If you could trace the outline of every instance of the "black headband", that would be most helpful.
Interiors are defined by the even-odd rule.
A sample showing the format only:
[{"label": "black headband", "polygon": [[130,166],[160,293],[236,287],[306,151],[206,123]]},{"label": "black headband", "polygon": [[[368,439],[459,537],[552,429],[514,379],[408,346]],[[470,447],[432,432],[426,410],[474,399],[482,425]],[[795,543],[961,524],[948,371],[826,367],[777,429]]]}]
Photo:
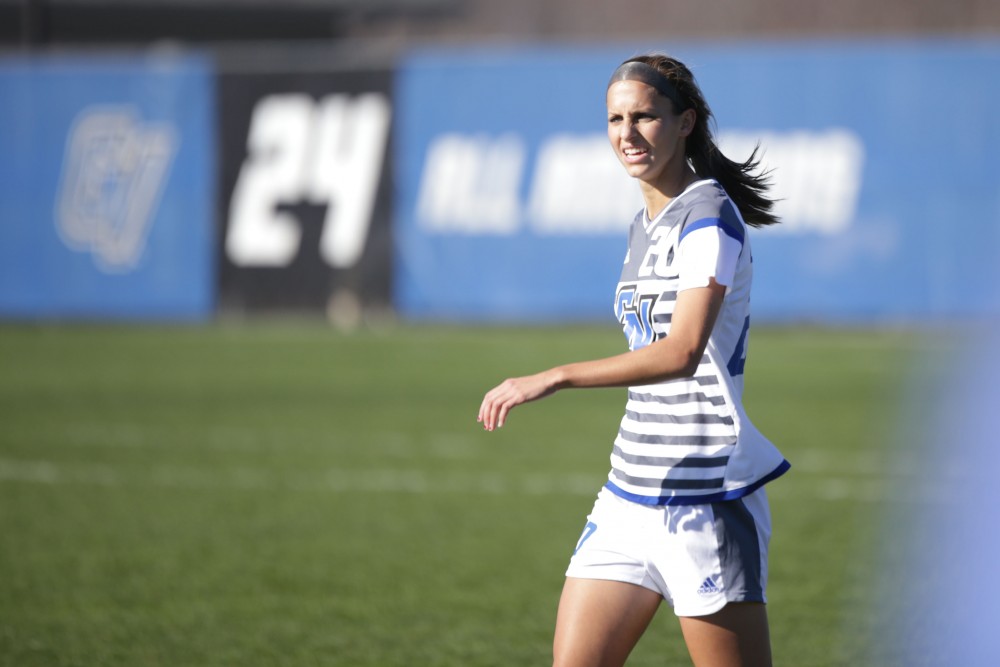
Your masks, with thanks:
[{"label": "black headband", "polygon": [[673,102],[676,112],[679,113],[691,106],[682,102],[682,97],[672,82],[654,67],[640,61],[627,61],[617,68],[609,80],[608,87],[619,81],[638,81],[646,84],[656,89],[659,93]]}]

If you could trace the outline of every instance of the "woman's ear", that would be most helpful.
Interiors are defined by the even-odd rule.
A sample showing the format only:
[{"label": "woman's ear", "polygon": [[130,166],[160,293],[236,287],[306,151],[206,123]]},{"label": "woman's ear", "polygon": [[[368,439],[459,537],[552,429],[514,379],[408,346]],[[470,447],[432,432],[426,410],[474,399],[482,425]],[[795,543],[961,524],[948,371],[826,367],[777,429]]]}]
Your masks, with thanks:
[{"label": "woman's ear", "polygon": [[697,117],[697,113],[693,108],[689,108],[681,113],[680,118],[680,130],[681,136],[685,137],[689,136],[694,129]]}]

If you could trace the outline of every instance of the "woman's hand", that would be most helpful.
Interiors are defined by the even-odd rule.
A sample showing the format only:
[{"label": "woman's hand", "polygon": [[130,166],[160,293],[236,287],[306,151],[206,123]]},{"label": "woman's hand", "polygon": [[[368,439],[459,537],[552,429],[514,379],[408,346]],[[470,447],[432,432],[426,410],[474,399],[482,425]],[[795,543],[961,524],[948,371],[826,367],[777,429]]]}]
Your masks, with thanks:
[{"label": "woman's hand", "polygon": [[488,392],[482,402],[477,420],[482,423],[485,430],[490,431],[503,426],[511,409],[518,405],[545,397],[555,392],[558,387],[558,379],[555,369],[528,376],[507,379],[499,385]]}]

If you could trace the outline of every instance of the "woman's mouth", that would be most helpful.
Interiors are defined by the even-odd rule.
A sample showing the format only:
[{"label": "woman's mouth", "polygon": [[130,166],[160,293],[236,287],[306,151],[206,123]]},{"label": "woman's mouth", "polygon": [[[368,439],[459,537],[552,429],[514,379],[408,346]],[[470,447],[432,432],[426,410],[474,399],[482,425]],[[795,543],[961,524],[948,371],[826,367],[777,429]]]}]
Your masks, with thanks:
[{"label": "woman's mouth", "polygon": [[648,152],[646,148],[631,147],[627,148],[624,148],[622,152],[626,161],[631,162],[641,160]]}]

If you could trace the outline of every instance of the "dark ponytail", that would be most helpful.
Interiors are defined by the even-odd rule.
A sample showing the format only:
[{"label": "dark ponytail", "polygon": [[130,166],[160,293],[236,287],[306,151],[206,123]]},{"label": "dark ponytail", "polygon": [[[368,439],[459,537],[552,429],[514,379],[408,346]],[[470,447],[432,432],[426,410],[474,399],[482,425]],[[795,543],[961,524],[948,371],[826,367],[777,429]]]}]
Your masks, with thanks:
[{"label": "dark ponytail", "polygon": [[667,78],[675,87],[686,106],[674,110],[678,114],[689,108],[694,109],[696,113],[695,127],[686,142],[686,156],[696,174],[702,178],[713,178],[718,181],[738,208],[746,223],[754,228],[778,223],[779,219],[772,213],[773,201],[765,196],[770,184],[766,173],[759,173],[760,161],[759,144],[745,162],[736,162],[723,155],[716,144],[711,129],[712,113],[691,72],[682,62],[665,55],[655,54],[634,57],[628,60],[650,65]]}]

